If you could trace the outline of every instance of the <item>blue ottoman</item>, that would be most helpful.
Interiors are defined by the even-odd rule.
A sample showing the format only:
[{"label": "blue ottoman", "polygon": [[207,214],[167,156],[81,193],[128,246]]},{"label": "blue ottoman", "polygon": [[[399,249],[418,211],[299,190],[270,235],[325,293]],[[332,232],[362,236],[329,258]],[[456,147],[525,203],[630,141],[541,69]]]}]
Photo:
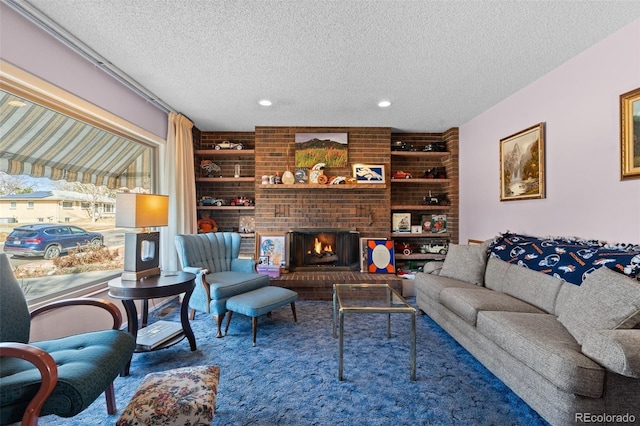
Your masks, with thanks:
[{"label": "blue ottoman", "polygon": [[257,317],[268,313],[275,309],[290,303],[292,310],[294,321],[297,322],[297,317],[295,307],[295,301],[297,298],[297,293],[288,289],[276,286],[268,286],[231,297],[226,301],[226,308],[228,312],[225,334],[227,333],[233,312],[235,312],[252,317],[252,324],[253,346],[256,346],[257,324]]}]

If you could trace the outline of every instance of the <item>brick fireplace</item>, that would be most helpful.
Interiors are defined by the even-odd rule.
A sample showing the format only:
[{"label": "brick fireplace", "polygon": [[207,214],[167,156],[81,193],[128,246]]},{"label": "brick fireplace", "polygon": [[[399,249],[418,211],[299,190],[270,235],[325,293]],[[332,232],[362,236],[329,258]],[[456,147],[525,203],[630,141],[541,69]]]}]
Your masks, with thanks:
[{"label": "brick fireplace", "polygon": [[286,233],[286,251],[288,255],[287,267],[290,272],[311,271],[355,271],[360,269],[359,236],[357,231],[329,229],[295,229]]}]

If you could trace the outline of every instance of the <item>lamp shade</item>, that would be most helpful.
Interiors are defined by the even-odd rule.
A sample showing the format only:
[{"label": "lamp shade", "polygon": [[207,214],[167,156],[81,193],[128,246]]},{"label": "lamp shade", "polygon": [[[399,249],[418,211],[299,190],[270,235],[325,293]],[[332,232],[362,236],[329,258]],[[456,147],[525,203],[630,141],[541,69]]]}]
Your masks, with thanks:
[{"label": "lamp shade", "polygon": [[138,228],[168,226],[168,211],[169,197],[164,195],[133,193],[121,193],[116,195],[116,221],[115,225],[119,227]]}]

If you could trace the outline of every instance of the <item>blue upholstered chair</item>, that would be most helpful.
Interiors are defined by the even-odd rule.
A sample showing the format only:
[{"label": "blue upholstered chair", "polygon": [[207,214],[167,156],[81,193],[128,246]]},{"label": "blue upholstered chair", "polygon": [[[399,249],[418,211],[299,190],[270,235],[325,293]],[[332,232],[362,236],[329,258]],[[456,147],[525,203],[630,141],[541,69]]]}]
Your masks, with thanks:
[{"label": "blue upholstered chair", "polygon": [[176,248],[183,270],[198,275],[195,289],[189,301],[191,310],[189,318],[193,319],[196,311],[211,313],[217,325],[217,337],[222,337],[221,327],[226,311],[226,301],[230,297],[270,285],[268,274],[257,274],[255,260],[248,258],[239,258],[241,239],[240,234],[232,232],[216,232],[201,234],[182,234],[175,237]]},{"label": "blue upholstered chair", "polygon": [[[38,417],[53,414],[63,417],[72,417],[85,409],[104,392],[106,397],[108,414],[114,414],[116,410],[113,382],[131,358],[135,348],[135,340],[132,335],[120,330],[121,320],[120,310],[111,302],[90,298],[69,299],[49,304],[29,313],[26,300],[5,253],[0,255],[0,424],[4,425],[21,421],[23,425],[37,425]],[[90,332],[51,340],[29,343],[30,324],[33,317],[60,306],[86,305],[106,309],[113,319],[113,329]]]}]

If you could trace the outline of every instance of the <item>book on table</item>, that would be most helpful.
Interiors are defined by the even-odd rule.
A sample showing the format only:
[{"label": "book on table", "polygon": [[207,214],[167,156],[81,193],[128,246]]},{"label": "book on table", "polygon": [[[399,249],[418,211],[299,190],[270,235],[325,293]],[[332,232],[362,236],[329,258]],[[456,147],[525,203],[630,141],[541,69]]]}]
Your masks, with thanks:
[{"label": "book on table", "polygon": [[183,332],[181,323],[161,320],[153,323],[148,326],[141,329],[138,332],[136,344],[147,350],[155,348]]}]

